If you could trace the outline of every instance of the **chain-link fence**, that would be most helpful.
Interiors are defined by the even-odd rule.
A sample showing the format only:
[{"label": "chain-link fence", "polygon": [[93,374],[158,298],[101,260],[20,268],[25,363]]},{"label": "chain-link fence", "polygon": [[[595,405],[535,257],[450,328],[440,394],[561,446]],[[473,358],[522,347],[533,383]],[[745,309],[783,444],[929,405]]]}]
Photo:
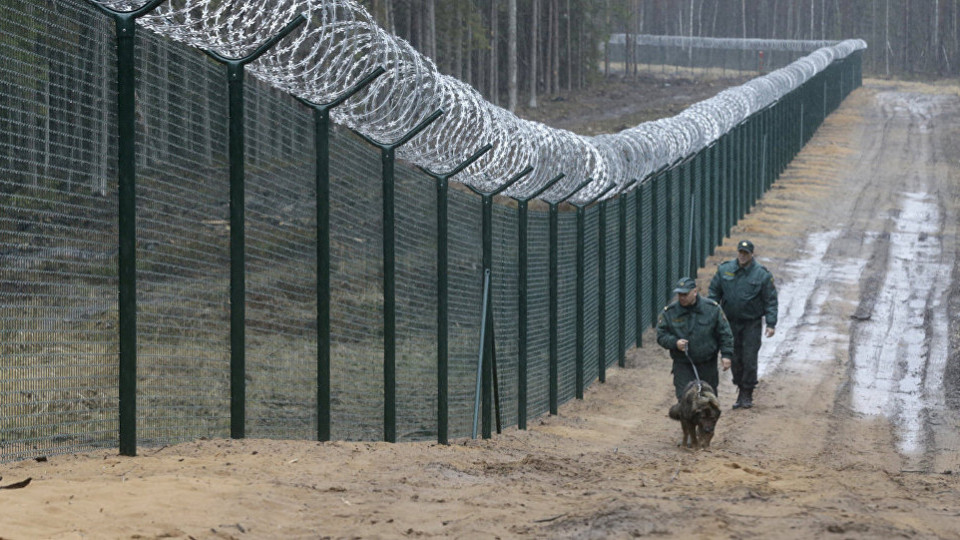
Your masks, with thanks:
[{"label": "chain-link fence", "polygon": [[[41,2],[8,0],[0,8],[0,191],[0,461],[118,446],[127,454],[138,444],[161,445],[204,437],[238,436],[313,439],[415,440],[470,436],[475,426],[479,363],[495,362],[496,388],[479,399],[485,418],[498,411],[504,426],[518,425],[580,395],[637,342],[667,301],[675,279],[699,266],[859,80],[859,53],[844,57],[721,136],[713,143],[594,202],[580,198],[575,206],[560,202],[574,192],[525,203],[504,195],[480,196],[450,175],[450,187],[347,128],[326,122],[317,110],[257,79],[244,80],[238,101],[235,73],[205,53],[142,30],[131,42],[135,91],[123,83],[123,64],[117,55],[123,27],[80,0]],[[490,319],[482,315],[484,269],[491,270]],[[489,347],[480,355],[481,329],[492,332]]]}]

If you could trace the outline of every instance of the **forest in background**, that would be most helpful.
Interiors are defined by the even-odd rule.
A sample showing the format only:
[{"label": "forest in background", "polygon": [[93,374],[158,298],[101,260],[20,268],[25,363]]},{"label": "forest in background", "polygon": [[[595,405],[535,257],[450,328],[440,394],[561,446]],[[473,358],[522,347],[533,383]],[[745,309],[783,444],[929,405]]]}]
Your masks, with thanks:
[{"label": "forest in background", "polygon": [[435,61],[439,70],[473,85],[490,101],[514,111],[518,103],[535,108],[538,97],[582,88],[603,73],[603,44],[612,33],[775,39],[820,40],[865,39],[864,67],[864,75],[913,79],[950,77],[960,74],[960,0],[362,0],[380,24]]}]

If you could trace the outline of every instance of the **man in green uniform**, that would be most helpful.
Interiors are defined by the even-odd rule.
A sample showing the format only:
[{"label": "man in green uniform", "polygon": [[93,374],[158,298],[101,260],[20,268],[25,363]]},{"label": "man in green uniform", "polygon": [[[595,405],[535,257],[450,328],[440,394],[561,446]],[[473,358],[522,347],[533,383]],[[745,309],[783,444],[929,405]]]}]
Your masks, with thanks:
[{"label": "man in green uniform", "polygon": [[734,343],[733,336],[725,316],[716,302],[699,296],[695,279],[684,277],[678,283],[674,290],[678,299],[665,307],[658,320],[657,329],[657,341],[660,346],[670,351],[676,396],[680,398],[686,385],[696,377],[691,361],[696,365],[696,370],[701,380],[708,383],[719,393],[719,376],[716,353],[720,352],[724,371],[730,368]]},{"label": "man in green uniform", "polygon": [[739,389],[738,398],[733,408],[751,408],[753,404],[753,390],[757,384],[758,354],[761,344],[762,322],[766,319],[766,337],[774,336],[778,312],[778,298],[773,276],[766,268],[754,260],[754,244],[748,240],[742,240],[738,245],[738,258],[721,263],[709,286],[709,298],[721,304],[734,336],[734,349],[732,369],[733,382]]}]

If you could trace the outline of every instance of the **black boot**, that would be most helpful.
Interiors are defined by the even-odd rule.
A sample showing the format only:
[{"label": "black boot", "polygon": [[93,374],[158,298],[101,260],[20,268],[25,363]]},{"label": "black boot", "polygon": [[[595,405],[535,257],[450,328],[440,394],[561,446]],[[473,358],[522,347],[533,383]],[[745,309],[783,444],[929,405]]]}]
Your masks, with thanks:
[{"label": "black boot", "polygon": [[752,395],[754,389],[744,389],[741,393],[742,398],[741,399],[741,407],[745,409],[752,408],[753,404]]},{"label": "black boot", "polygon": [[746,391],[742,388],[738,386],[738,394],[736,402],[732,406],[733,409],[738,409],[744,406],[744,397]]}]

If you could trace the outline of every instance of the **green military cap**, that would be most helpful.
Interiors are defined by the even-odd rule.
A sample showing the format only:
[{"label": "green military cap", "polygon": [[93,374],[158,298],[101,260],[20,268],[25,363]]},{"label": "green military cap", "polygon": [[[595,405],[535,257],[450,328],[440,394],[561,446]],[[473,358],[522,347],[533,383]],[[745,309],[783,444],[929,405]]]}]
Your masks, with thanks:
[{"label": "green military cap", "polygon": [[741,240],[737,247],[738,251],[746,251],[752,254],[754,251],[754,245],[751,241],[747,240]]},{"label": "green military cap", "polygon": [[689,277],[684,277],[677,282],[676,287],[673,292],[680,294],[685,294],[696,288],[696,283],[694,279]]}]

